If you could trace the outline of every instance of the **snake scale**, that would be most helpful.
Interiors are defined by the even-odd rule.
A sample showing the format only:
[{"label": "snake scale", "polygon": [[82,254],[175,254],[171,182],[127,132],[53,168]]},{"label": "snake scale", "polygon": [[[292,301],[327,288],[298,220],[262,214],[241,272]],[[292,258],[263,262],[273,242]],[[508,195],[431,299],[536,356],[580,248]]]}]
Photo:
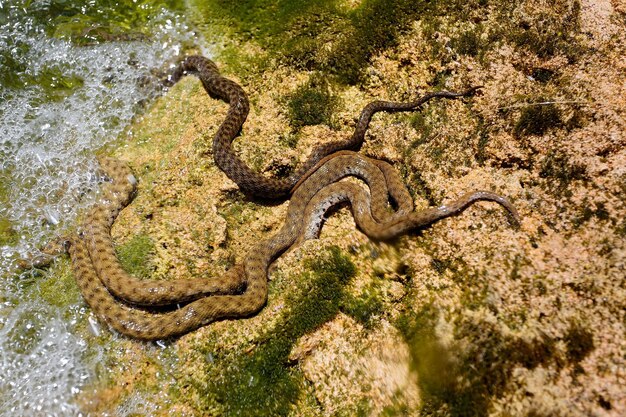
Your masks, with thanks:
[{"label": "snake scale", "polygon": [[323,158],[339,150],[358,150],[364,141],[364,136],[373,115],[381,111],[393,112],[414,110],[434,98],[452,99],[469,96],[475,93],[481,87],[473,87],[461,92],[440,91],[427,93],[416,101],[410,102],[373,101],[362,110],[353,133],[349,138],[317,145],[305,161],[289,177],[282,179],[268,178],[250,168],[234,153],[231,144],[240,132],[249,112],[249,101],[242,87],[233,81],[220,75],[218,68],[210,59],[197,55],[192,55],[183,60],[164,83],[171,86],[186,74],[197,74],[209,96],[221,98],[229,103],[229,109],[225,119],[214,136],[212,148],[216,165],[245,193],[264,198],[278,198],[288,195],[293,189],[295,184]]},{"label": "snake scale", "polygon": [[[478,200],[492,200],[502,205],[517,219],[517,212],[507,199],[496,194],[483,191],[468,194],[448,205],[414,212],[411,198],[395,170],[384,162],[376,161],[355,153],[344,151],[331,156],[296,189],[290,201],[285,223],[275,235],[255,245],[244,257],[242,264],[211,284],[213,292],[226,292],[243,284],[244,289],[238,293],[206,295],[172,311],[154,312],[122,301],[118,298],[129,298],[136,290],[127,278],[122,279],[121,294],[113,295],[99,273],[103,257],[93,253],[112,243],[100,240],[119,211],[130,199],[133,187],[128,185],[127,169],[121,161],[107,160],[103,166],[111,180],[104,192],[104,201],[92,210],[98,214],[90,214],[78,235],[68,243],[73,270],[84,298],[99,318],[119,332],[132,337],[148,340],[161,339],[186,333],[218,319],[246,317],[258,312],[267,301],[267,271],[272,261],[291,246],[305,239],[315,237],[319,231],[325,212],[336,203],[349,202],[357,224],[367,235],[379,239],[389,239],[409,230],[425,226],[458,212]],[[347,176],[358,177],[366,182],[370,189],[369,193],[354,183],[336,182]],[[106,255],[107,266],[117,262],[114,256]],[[396,203],[397,211],[389,210],[389,197]],[[164,285],[169,289],[174,284],[169,282]],[[184,286],[185,282],[177,281]]]},{"label": "snake scale", "polygon": [[[117,260],[110,233],[111,226],[119,213],[132,199],[137,182],[128,166],[119,160],[106,158],[99,161],[108,181],[104,183],[100,201],[92,208],[79,228],[79,233],[67,241],[73,271],[83,296],[98,317],[118,332],[137,339],[152,340],[177,336],[219,319],[246,317],[257,313],[267,302],[267,277],[269,265],[283,252],[306,239],[315,238],[321,229],[326,211],[339,203],[349,203],[357,225],[364,233],[374,239],[389,239],[413,229],[423,227],[460,211],[478,200],[490,200],[502,205],[517,221],[520,217],[510,202],[504,197],[485,191],[469,193],[448,205],[415,211],[411,197],[397,172],[388,163],[368,158],[345,149],[357,149],[362,143],[369,122],[374,112],[412,110],[434,97],[455,98],[472,94],[476,87],[461,93],[439,92],[431,93],[412,103],[372,102],[362,112],[353,135],[349,139],[319,145],[290,177],[281,180],[268,178],[250,169],[232,150],[231,143],[238,134],[248,114],[249,106],[247,96],[238,84],[221,76],[213,62],[201,56],[190,56],[178,66],[169,80],[174,83],[187,73],[197,74],[207,92],[228,102],[230,106],[225,120],[214,137],[213,151],[216,164],[247,193],[264,197],[280,197],[292,193],[285,221],[280,230],[273,236],[256,244],[244,257],[242,261],[218,278],[169,281],[140,280],[126,273]],[[358,177],[367,184],[369,191],[353,183],[339,181],[346,176]],[[168,310],[150,310],[150,306],[170,306]]]}]

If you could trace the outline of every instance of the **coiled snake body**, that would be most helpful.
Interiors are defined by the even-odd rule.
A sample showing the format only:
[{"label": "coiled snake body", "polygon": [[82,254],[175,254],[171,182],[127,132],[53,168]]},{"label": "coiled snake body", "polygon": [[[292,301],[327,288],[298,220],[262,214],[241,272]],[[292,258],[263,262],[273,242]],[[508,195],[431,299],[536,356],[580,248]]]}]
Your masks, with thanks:
[{"label": "coiled snake body", "polygon": [[392,112],[413,110],[434,98],[442,98],[453,99],[472,95],[480,87],[473,87],[458,93],[445,91],[431,92],[412,102],[373,101],[362,110],[354,131],[350,138],[317,145],[305,162],[288,177],[283,179],[268,178],[248,167],[233,151],[231,144],[241,130],[249,111],[249,102],[246,94],[240,85],[220,75],[217,66],[210,60],[202,56],[194,55],[186,58],[174,71],[166,83],[172,85],[186,73],[196,74],[210,96],[222,98],[230,104],[227,115],[214,137],[212,149],[216,165],[246,193],[264,198],[276,198],[288,195],[293,189],[295,184],[323,158],[339,150],[357,150],[363,143],[366,130],[373,115],[380,111]]},{"label": "coiled snake body", "polygon": [[[398,173],[387,163],[371,159],[344,149],[355,149],[360,146],[372,115],[378,111],[398,111],[414,109],[434,97],[453,98],[470,95],[476,88],[460,93],[441,92],[431,93],[412,103],[372,102],[362,112],[353,135],[348,139],[318,146],[301,166],[289,177],[281,180],[268,178],[250,169],[232,150],[231,143],[240,131],[249,111],[248,99],[240,85],[221,76],[213,62],[199,55],[187,58],[173,73],[170,82],[175,82],[187,72],[197,73],[209,95],[221,97],[230,104],[228,114],[214,137],[213,152],[216,163],[244,192],[264,197],[279,197],[292,193],[285,222],[274,236],[258,243],[245,255],[242,262],[221,276],[210,280],[198,279],[165,282],[135,279],[122,269],[115,255],[110,235],[110,228],[121,209],[131,201],[136,181],[127,165],[115,159],[102,159],[101,165],[109,180],[103,187],[103,198],[88,214],[78,233],[67,242],[73,270],[84,298],[99,318],[121,333],[136,338],[150,340],[180,335],[219,319],[249,316],[258,312],[267,302],[267,274],[269,266],[281,253],[302,240],[316,237],[322,225],[324,214],[333,205],[348,202],[358,227],[367,235],[376,239],[390,239],[408,230],[423,227],[462,210],[477,200],[490,200],[499,203],[518,219],[516,210],[507,199],[496,194],[482,191],[465,195],[449,205],[414,212],[412,200]],[[356,184],[338,181],[347,176],[359,177],[369,186],[369,192]],[[182,307],[160,312],[149,311],[148,306],[175,305],[183,302]],[[390,210],[389,198],[394,201],[396,209]]]},{"label": "coiled snake body", "polygon": [[[194,281],[166,282],[163,291],[157,290],[156,305],[165,303],[159,293],[170,291],[183,295],[180,301],[186,301],[193,297],[186,289],[192,287],[200,288],[200,298],[172,311],[155,313],[122,302],[119,298],[135,303],[134,297],[141,293],[136,303],[149,304],[151,288],[158,288],[160,284],[137,280],[131,277],[117,277],[110,266],[118,262],[104,246],[110,246],[110,239],[103,240],[103,235],[108,234],[108,227],[119,211],[128,202],[133,187],[128,185],[127,167],[117,160],[103,161],[104,169],[113,181],[105,187],[105,200],[88,216],[80,234],[70,242],[69,247],[73,270],[84,298],[99,317],[119,332],[139,339],[159,339],[183,334],[218,319],[250,316],[259,311],[267,301],[267,269],[274,259],[299,240],[315,237],[321,226],[321,219],[328,208],[340,202],[350,202],[357,224],[367,235],[380,239],[389,239],[408,230],[425,226],[460,211],[477,200],[492,200],[502,205],[517,218],[516,210],[505,198],[487,191],[468,194],[449,205],[413,212],[411,198],[395,170],[386,163],[370,159],[355,153],[344,151],[329,158],[300,185],[292,196],[284,225],[274,236],[255,245],[244,258],[242,264],[214,282],[207,282],[204,289]],[[370,194],[355,184],[337,181],[346,176],[357,176],[369,185]],[[120,278],[114,296],[105,283]],[[397,203],[398,211],[389,211],[389,196]],[[246,288],[239,294],[212,294],[236,290],[242,286]],[[179,302],[171,297],[167,302]],[[103,274],[110,275],[103,280]]]}]

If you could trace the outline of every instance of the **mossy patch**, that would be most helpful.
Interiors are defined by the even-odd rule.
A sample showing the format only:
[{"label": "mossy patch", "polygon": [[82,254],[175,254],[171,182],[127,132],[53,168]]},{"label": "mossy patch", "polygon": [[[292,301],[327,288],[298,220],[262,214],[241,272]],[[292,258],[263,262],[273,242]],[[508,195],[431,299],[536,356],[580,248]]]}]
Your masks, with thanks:
[{"label": "mossy patch", "polygon": [[575,227],[579,227],[591,219],[595,218],[601,221],[606,221],[610,220],[610,215],[606,208],[605,203],[599,202],[594,204],[585,199],[581,205],[579,213],[572,218],[572,222]]},{"label": "mossy patch", "polygon": [[141,278],[149,278],[154,271],[154,267],[151,261],[155,253],[155,246],[152,238],[144,234],[138,234],[126,243],[116,248],[117,256],[124,270],[136,277]]},{"label": "mossy patch", "polygon": [[443,345],[434,331],[440,314],[434,306],[428,304],[421,311],[404,313],[397,321],[397,325],[409,345],[422,396],[421,415],[438,415],[443,412],[452,416],[482,416],[487,414],[491,405],[491,398],[496,398],[503,393],[515,367],[522,366],[531,369],[543,364],[559,362],[558,353],[553,340],[546,338],[529,340],[513,335],[506,335],[500,331],[497,324],[487,321],[468,320],[461,318],[454,322],[454,343]]},{"label": "mossy patch", "polygon": [[306,126],[322,124],[331,125],[331,120],[338,103],[338,98],[331,92],[329,84],[327,80],[318,74],[314,74],[310,78],[307,83],[299,87],[287,97],[287,105],[289,118],[291,126],[296,129]]},{"label": "mossy patch", "polygon": [[219,412],[227,415],[250,416],[283,416],[288,414],[298,400],[304,383],[299,370],[289,367],[288,356],[298,339],[335,317],[340,310],[341,303],[345,296],[345,288],[356,273],[356,266],[334,246],[319,257],[305,262],[308,270],[300,281],[303,285],[296,294],[288,297],[286,312],[276,325],[261,336],[257,346],[251,353],[239,352],[220,352],[217,361],[222,364],[226,372],[210,369],[206,380],[197,385],[198,392],[204,400],[204,410],[215,410],[215,404],[219,405]]},{"label": "mossy patch", "polygon": [[[563,122],[560,110],[554,104],[538,105],[529,104],[528,106],[523,108],[513,130],[516,137],[535,135],[544,135],[548,130],[563,126]],[[539,102],[545,101],[540,99]]]},{"label": "mossy patch", "polygon": [[[250,0],[242,2],[230,3],[219,0],[193,3],[204,23],[212,21],[213,25],[204,25],[207,37],[213,36],[217,25],[231,36],[245,42],[253,40],[269,52],[268,57],[279,56],[285,62],[302,69],[321,71],[336,76],[341,83],[355,84],[361,79],[371,57],[376,53],[396,44],[397,38],[409,28],[410,24],[428,8],[429,3],[406,0],[366,0],[348,8],[337,0],[294,1],[274,0],[270,1]],[[232,53],[227,46],[225,54],[234,65],[240,65],[234,57],[241,58],[241,54]]]},{"label": "mossy patch", "polygon": [[63,262],[60,268],[56,266],[62,262],[56,262],[54,270],[50,271],[47,278],[39,284],[39,294],[46,303],[61,307],[67,306],[77,302],[81,296],[76,280],[69,267],[69,262]]},{"label": "mossy patch", "polygon": [[[269,1],[253,0],[231,3],[220,0],[201,1],[196,1],[191,4],[207,38],[225,35],[240,42],[228,42],[222,52],[222,59],[239,72],[244,74],[251,69],[259,71],[277,61],[300,70],[321,72],[332,77],[341,84],[356,85],[364,80],[372,57],[397,45],[398,39],[412,28],[414,22],[419,21],[425,32],[423,38],[432,40],[429,48],[432,59],[444,62],[453,61],[455,53],[475,57],[482,62],[487,53],[505,42],[527,50],[542,58],[563,54],[574,62],[584,51],[576,36],[580,26],[580,1],[559,0],[551,9],[531,9],[522,1],[505,2],[501,0],[448,1],[370,0],[347,4],[336,0],[293,1],[273,0]],[[435,74],[431,85],[440,85],[451,74],[445,69]],[[262,49],[253,54],[242,52],[241,42],[259,45]],[[442,42],[448,36],[450,42]],[[485,10],[493,11],[486,15]]]},{"label": "mossy patch", "polygon": [[573,322],[570,325],[564,338],[566,344],[567,356],[570,361],[577,364],[585,358],[595,347],[593,339],[593,335],[591,331],[579,323]]},{"label": "mossy patch", "polygon": [[580,33],[580,18],[581,6],[580,1],[559,0],[552,3],[551,9],[523,10],[514,21],[518,24],[511,27],[504,34],[507,39],[520,47],[526,48],[541,58],[548,58],[560,53],[565,54],[571,62],[575,61],[583,51],[574,34]]},{"label": "mossy patch", "polygon": [[247,198],[239,193],[228,194],[227,198],[218,208],[218,214],[225,219],[228,225],[228,230],[235,229],[249,222],[254,214],[260,209],[257,204],[247,200]]},{"label": "mossy patch", "polygon": [[397,38],[409,28],[409,24],[428,11],[429,3],[403,0],[365,0],[348,15],[351,23],[351,30],[344,32],[344,36],[338,44],[326,63],[322,64],[330,72],[336,74],[340,79],[348,84],[356,84],[361,80],[370,58],[376,53],[396,44]]},{"label": "mossy patch", "polygon": [[379,286],[371,285],[365,288],[358,296],[347,294],[341,304],[341,311],[350,316],[362,324],[365,328],[369,328],[373,326],[375,322],[374,319],[382,314],[384,310],[384,306]]},{"label": "mossy patch", "polygon": [[7,245],[15,245],[19,239],[19,234],[13,229],[11,221],[8,219],[0,216],[0,246]]},{"label": "mossy patch", "polygon": [[488,36],[484,25],[479,23],[465,30],[461,31],[461,33],[451,40],[451,47],[460,54],[475,57],[481,60],[487,51],[493,47]]},{"label": "mossy patch", "polygon": [[568,156],[560,151],[550,151],[542,162],[539,174],[540,177],[551,181],[550,184],[556,186],[558,190],[566,189],[572,181],[587,179],[587,175],[585,167],[579,164],[571,163]]}]

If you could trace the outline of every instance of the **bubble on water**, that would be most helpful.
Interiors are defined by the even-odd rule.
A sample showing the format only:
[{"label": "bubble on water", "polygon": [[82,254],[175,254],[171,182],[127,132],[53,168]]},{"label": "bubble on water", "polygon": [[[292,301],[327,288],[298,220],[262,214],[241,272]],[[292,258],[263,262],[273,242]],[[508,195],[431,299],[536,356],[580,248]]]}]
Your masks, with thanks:
[{"label": "bubble on water", "polygon": [[[68,42],[39,35],[34,37],[20,30],[12,34],[15,43],[30,45],[27,55],[27,73],[36,75],[50,68],[61,68],[64,76],[83,80],[81,86],[62,100],[41,101],[41,86],[35,85],[11,93],[11,98],[0,101],[0,138],[2,157],[3,182],[11,182],[0,210],[0,216],[10,221],[17,233],[28,236],[12,249],[5,249],[1,262],[15,261],[16,254],[22,255],[64,228],[74,220],[77,209],[89,203],[88,191],[95,189],[93,152],[116,139],[137,112],[139,103],[151,98],[158,92],[141,81],[150,77],[150,69],[157,68],[179,51],[176,47],[161,48],[163,42],[156,38],[152,43],[138,42],[114,42],[96,45],[77,47]],[[176,42],[176,28],[170,27],[171,33],[160,34],[170,45]],[[188,32],[183,26],[183,33]],[[50,228],[51,224],[59,227]]]},{"label": "bubble on water", "polygon": [[[16,260],[66,232],[73,224],[79,211],[92,202],[101,177],[93,154],[116,140],[137,113],[139,106],[159,94],[156,82],[150,83],[152,69],[159,68],[178,54],[182,43],[190,43],[192,35],[180,17],[165,12],[154,19],[156,32],[151,40],[115,42],[84,46],[77,46],[67,41],[51,38],[29,20],[0,21],[0,51],[18,59],[24,73],[18,74],[24,85],[14,89],[0,85],[0,260],[0,416],[37,415],[58,416],[81,415],[73,400],[95,373],[96,363],[101,362],[101,353],[95,352],[73,330],[77,322],[85,322],[89,311],[79,306],[57,307],[41,299],[33,289],[40,278],[33,273],[17,278],[14,273]],[[32,81],[52,70],[50,90]],[[138,405],[127,403],[127,410],[138,409]]]}]

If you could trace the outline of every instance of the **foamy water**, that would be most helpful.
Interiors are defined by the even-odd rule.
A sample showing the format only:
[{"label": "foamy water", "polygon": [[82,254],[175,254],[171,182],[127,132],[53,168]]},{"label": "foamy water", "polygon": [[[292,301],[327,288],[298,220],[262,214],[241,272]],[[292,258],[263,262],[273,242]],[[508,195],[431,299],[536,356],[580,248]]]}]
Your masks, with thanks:
[{"label": "foamy water", "polygon": [[139,103],[148,101],[160,92],[154,83],[147,82],[151,71],[179,54],[181,44],[190,40],[192,35],[181,19],[165,12],[154,19],[153,36],[139,41],[108,42],[89,46],[76,46],[68,41],[49,37],[28,18],[0,20],[0,51],[17,58],[24,71],[16,75],[19,80],[46,80],[47,89],[39,83],[26,83],[19,88],[0,86],[0,193],[0,218],[7,236],[0,243],[0,416],[60,415],[79,415],[78,409],[72,400],[94,375],[95,367],[102,355],[73,332],[74,324],[88,313],[82,302],[68,308],[51,305],[39,296],[38,287],[50,277],[40,273],[15,274],[15,261],[40,246],[72,225],[78,212],[92,200],[97,181],[95,152],[116,141],[140,109]]}]

